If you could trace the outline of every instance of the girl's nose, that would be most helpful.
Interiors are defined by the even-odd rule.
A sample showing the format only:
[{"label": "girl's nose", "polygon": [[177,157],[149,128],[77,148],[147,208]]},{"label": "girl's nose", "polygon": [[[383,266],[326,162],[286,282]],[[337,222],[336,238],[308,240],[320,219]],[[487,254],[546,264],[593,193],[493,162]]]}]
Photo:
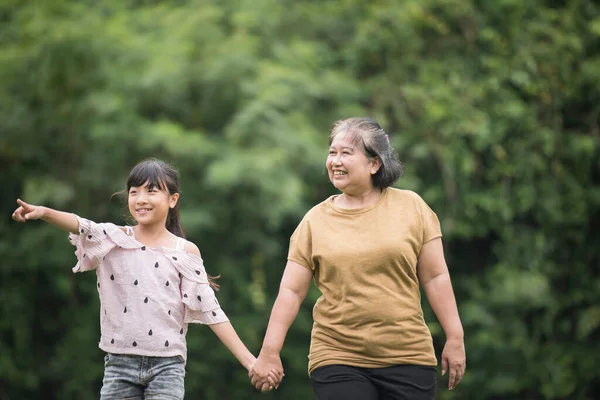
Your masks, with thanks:
[{"label": "girl's nose", "polygon": [[139,194],[137,197],[136,201],[138,204],[142,204],[147,202],[147,199],[145,194]]}]

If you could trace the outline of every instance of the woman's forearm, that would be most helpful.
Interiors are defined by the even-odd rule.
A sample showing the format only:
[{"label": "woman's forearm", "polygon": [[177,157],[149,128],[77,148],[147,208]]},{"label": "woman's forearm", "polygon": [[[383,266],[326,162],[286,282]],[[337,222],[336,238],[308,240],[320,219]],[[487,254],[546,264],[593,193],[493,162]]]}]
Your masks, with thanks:
[{"label": "woman's forearm", "polygon": [[279,354],[283,346],[287,332],[298,314],[299,309],[304,297],[293,291],[287,288],[281,288],[274,305],[261,351],[261,354],[267,353],[274,354]]},{"label": "woman's forearm", "polygon": [[427,282],[423,287],[429,303],[444,330],[447,339],[453,338],[463,340],[464,333],[458,312],[449,273],[446,272],[435,277]]}]

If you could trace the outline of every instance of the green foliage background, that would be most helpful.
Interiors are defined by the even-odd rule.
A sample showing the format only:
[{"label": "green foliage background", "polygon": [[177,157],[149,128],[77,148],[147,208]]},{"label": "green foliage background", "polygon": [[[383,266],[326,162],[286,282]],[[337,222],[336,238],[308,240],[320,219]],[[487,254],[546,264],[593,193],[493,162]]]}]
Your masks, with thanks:
[{"label": "green foliage background", "polygon": [[[220,301],[247,346],[257,354],[285,263],[289,236],[307,209],[333,192],[324,172],[328,127],[338,118],[369,115],[386,128],[407,172],[396,186],[416,191],[424,197],[441,219],[448,261],[465,330],[468,361],[467,375],[455,391],[446,390],[447,378],[439,376],[438,399],[590,399],[600,385],[600,4],[591,0],[552,1],[508,0],[294,0],[171,0],[37,1],[7,0],[0,2],[0,181],[0,399],[97,399],[103,372],[94,274],[71,274],[75,259],[65,234],[42,223],[16,224],[10,218],[17,197],[102,221],[123,222],[121,204],[110,195],[123,188],[128,170],[144,157],[155,156],[174,163],[183,175],[182,214],[188,237],[200,247],[210,274],[222,274]],[[278,391],[261,395],[251,389],[244,370],[206,326],[190,328],[186,391],[189,399],[310,399],[312,392],[306,370],[312,306],[319,294],[313,287],[288,336],[282,356],[287,376]],[[443,331],[425,302],[425,308],[439,357],[444,341]]]}]

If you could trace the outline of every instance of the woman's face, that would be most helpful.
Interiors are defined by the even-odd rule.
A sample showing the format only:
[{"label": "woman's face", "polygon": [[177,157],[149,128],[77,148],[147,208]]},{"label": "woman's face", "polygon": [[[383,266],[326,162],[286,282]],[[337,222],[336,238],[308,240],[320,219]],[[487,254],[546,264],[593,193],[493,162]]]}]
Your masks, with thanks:
[{"label": "woman's face", "polygon": [[359,195],[373,189],[372,175],[376,173],[380,167],[380,163],[378,159],[369,159],[363,151],[360,145],[356,143],[355,136],[347,134],[341,133],[334,137],[329,149],[329,154],[326,161],[326,166],[330,180],[335,187],[345,193],[352,195]]}]

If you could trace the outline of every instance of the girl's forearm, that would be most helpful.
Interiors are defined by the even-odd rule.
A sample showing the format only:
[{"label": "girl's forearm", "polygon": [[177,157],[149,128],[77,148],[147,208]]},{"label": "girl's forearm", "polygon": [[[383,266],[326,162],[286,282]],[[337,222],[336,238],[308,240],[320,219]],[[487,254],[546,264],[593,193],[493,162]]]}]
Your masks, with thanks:
[{"label": "girl's forearm", "polygon": [[77,218],[74,214],[60,211],[56,210],[46,207],[42,207],[42,214],[41,219],[46,222],[51,224],[61,229],[75,234],[79,233],[79,222]]},{"label": "girl's forearm", "polygon": [[243,343],[237,334],[230,322],[222,322],[224,323],[211,324],[210,327],[217,336],[243,366],[249,371],[255,360],[255,358]]},{"label": "girl's forearm", "polygon": [[463,339],[464,333],[458,312],[449,274],[450,273],[443,273],[428,281],[423,287],[429,303],[444,330],[447,339]]}]

